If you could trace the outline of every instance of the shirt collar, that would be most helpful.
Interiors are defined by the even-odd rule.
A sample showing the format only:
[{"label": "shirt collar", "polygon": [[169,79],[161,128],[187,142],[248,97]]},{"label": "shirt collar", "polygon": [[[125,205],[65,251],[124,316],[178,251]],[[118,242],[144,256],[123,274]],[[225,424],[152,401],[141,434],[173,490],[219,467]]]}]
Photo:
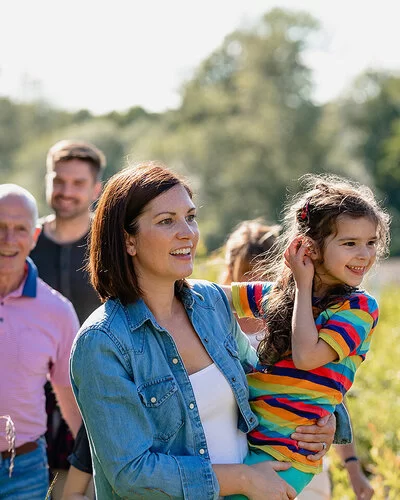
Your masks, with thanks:
[{"label": "shirt collar", "polygon": [[[127,305],[125,308],[131,330],[135,330],[141,327],[146,321],[150,321],[157,330],[164,330],[157,322],[154,316],[143,300],[144,299],[139,299],[135,302]],[[192,309],[195,301],[197,300],[204,301],[204,296],[189,287],[183,287],[180,293],[180,297],[185,308],[186,309]]]},{"label": "shirt collar", "polygon": [[21,296],[32,297],[32,298],[36,297],[37,291],[37,283],[38,273],[37,268],[31,259],[28,256],[26,260],[25,268],[27,271],[27,273],[23,287]]}]

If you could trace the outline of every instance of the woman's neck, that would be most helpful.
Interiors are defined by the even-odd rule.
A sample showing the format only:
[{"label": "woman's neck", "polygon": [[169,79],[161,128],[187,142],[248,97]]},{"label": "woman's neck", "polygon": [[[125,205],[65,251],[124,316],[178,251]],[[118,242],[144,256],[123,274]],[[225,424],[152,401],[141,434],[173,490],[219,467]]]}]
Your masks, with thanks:
[{"label": "woman's neck", "polygon": [[143,293],[143,299],[146,304],[156,319],[160,324],[171,319],[176,312],[179,302],[175,295],[175,283],[167,282],[169,283],[153,283],[149,280],[146,280],[146,286],[139,285]]}]

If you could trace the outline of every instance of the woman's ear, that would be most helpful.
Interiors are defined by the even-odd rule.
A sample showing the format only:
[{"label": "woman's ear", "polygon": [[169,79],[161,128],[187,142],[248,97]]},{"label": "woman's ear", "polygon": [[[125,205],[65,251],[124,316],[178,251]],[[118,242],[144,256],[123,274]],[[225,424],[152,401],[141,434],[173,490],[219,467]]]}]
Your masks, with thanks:
[{"label": "woman's ear", "polygon": [[134,236],[130,234],[125,231],[125,240],[126,250],[129,255],[134,256],[136,255],[136,247],[135,240]]}]

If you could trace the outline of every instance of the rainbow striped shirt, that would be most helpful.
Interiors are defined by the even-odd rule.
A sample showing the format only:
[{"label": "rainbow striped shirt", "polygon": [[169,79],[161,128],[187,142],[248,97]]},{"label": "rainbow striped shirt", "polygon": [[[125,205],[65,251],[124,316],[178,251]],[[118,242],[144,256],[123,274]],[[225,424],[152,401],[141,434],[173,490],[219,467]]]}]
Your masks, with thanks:
[{"label": "rainbow striped shirt", "polygon": [[[315,320],[319,336],[329,344],[338,354],[338,360],[309,371],[297,369],[290,357],[269,367],[259,364],[247,375],[250,393],[250,405],[259,418],[259,426],[248,434],[249,447],[263,450],[278,460],[292,462],[292,466],[305,472],[319,473],[322,469],[322,461],[312,462],[305,457],[311,453],[298,447],[297,442],[289,437],[297,426],[310,424],[310,422],[334,411],[336,405],[341,403],[344,395],[350,388],[354,380],[356,370],[364,359],[369,348],[372,334],[377,323],[379,314],[377,301],[364,291],[356,291],[339,303],[332,306],[321,312]],[[262,299],[270,293],[274,283],[232,283],[232,300],[238,317],[265,318],[265,303]]]}]

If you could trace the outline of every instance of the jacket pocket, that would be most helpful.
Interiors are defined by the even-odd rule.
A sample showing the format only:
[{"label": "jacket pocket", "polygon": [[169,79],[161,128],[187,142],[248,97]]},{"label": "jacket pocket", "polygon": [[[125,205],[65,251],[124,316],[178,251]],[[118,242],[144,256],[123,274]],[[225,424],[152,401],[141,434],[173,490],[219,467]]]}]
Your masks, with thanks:
[{"label": "jacket pocket", "polygon": [[143,405],[146,409],[154,430],[153,432],[154,438],[164,441],[168,441],[176,434],[183,424],[183,418],[182,414],[179,410],[180,407],[178,395],[178,387],[173,377],[169,376],[165,376],[146,382],[138,387],[138,392]]}]

